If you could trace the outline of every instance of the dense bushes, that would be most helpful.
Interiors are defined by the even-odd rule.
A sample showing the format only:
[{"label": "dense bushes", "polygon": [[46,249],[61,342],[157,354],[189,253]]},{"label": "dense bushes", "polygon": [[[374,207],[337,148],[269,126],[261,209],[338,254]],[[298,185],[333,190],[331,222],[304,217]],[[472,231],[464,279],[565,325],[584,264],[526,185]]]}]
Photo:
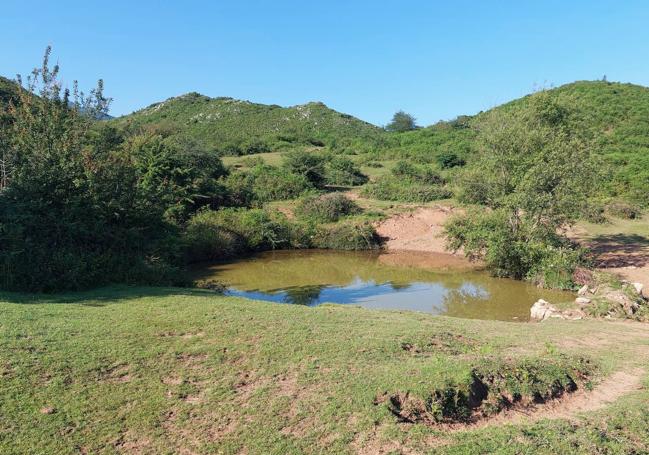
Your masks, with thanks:
[{"label": "dense bushes", "polygon": [[308,235],[305,228],[296,223],[292,223],[282,214],[278,212],[271,212],[261,209],[226,208],[218,211],[202,211],[196,214],[188,223],[185,236],[186,256],[189,262],[212,259],[221,259],[248,252],[260,251],[283,248],[296,248],[305,247]]},{"label": "dense bushes", "polygon": [[244,207],[259,206],[267,202],[278,200],[294,199],[314,188],[305,176],[292,173],[276,167],[263,164],[258,164],[249,170],[233,172],[223,181],[228,194],[228,204],[232,206]]},{"label": "dense bushes", "polygon": [[401,160],[396,163],[390,174],[382,176],[375,181],[366,185],[362,190],[362,194],[367,197],[382,200],[423,203],[451,197],[453,193],[445,186],[445,182],[440,174],[427,165],[419,165],[406,161]]},{"label": "dense bushes", "polygon": [[423,203],[452,197],[452,193],[447,187],[404,182],[404,181],[392,176],[385,176],[372,183],[366,185],[361,192],[363,196],[380,200]]},{"label": "dense bushes", "polygon": [[121,141],[102,143],[102,148],[88,140],[91,121],[105,111],[108,101],[103,96],[101,83],[88,98],[71,99],[68,93],[61,91],[56,69],[50,70],[48,66],[49,49],[43,67],[34,72],[36,79],[29,80],[27,89],[19,89],[19,102],[8,112],[12,120],[6,131],[7,145],[5,165],[11,170],[6,186],[0,190],[0,250],[1,284],[4,289],[36,291],[53,291],[67,289],[79,289],[111,282],[178,283],[174,266],[177,255],[176,228],[163,218],[167,208],[159,199],[157,178],[150,178],[135,165],[127,152],[118,148]]},{"label": "dense bushes", "polygon": [[337,155],[331,158],[325,165],[325,180],[328,185],[341,186],[356,186],[366,184],[369,178],[361,172],[359,167],[349,158]]},{"label": "dense bushes", "polygon": [[583,251],[574,248],[564,239],[553,232],[538,230],[526,220],[521,223],[515,231],[510,228],[508,212],[499,209],[491,211],[477,209],[450,219],[445,228],[451,249],[463,249],[464,253],[472,259],[484,261],[494,276],[529,280],[542,287],[568,289],[573,287],[572,279],[574,270],[584,262]]},{"label": "dense bushes", "polygon": [[378,248],[380,245],[380,240],[372,225],[368,222],[353,220],[348,220],[333,224],[328,224],[317,227],[315,235],[312,238],[312,246],[315,248],[345,250],[365,250]]},{"label": "dense bushes", "polygon": [[297,205],[295,212],[298,217],[306,218],[320,222],[333,222],[338,221],[341,217],[357,213],[361,210],[354,202],[341,193],[331,193],[323,195],[307,197]]},{"label": "dense bushes", "polygon": [[312,248],[355,250],[376,248],[380,244],[372,225],[363,221],[349,220],[335,224],[318,224],[312,220],[290,220],[281,212],[260,209],[226,208],[218,211],[205,210],[198,213],[189,221],[184,237],[185,257],[188,262],[207,260],[223,259],[250,252],[277,249]]}]

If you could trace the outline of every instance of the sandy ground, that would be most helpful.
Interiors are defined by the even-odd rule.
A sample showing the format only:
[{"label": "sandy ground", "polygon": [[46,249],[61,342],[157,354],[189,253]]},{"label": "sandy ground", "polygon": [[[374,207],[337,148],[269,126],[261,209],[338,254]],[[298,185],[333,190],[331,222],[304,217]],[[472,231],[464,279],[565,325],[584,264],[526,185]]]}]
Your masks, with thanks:
[{"label": "sandy ground", "polygon": [[416,251],[432,253],[450,253],[446,249],[446,243],[442,235],[444,224],[453,213],[453,208],[439,205],[434,207],[420,207],[411,212],[398,214],[379,223],[376,227],[377,233],[386,240],[385,244],[386,250],[397,250]]},{"label": "sandy ground", "polygon": [[649,240],[642,236],[623,234],[601,235],[591,238],[583,228],[576,228],[567,234],[573,238],[587,247],[593,252],[595,265],[598,270],[613,273],[630,282],[637,282],[644,284],[643,295],[649,298]]}]

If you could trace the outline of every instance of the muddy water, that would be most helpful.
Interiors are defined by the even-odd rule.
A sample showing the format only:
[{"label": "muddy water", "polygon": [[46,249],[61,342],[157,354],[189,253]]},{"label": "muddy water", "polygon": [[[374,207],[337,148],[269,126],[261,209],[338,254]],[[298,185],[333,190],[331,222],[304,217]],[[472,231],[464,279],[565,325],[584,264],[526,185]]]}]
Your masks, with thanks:
[{"label": "muddy water", "polygon": [[204,264],[194,270],[196,279],[209,279],[223,283],[228,287],[227,294],[268,301],[304,305],[317,305],[323,303],[352,304],[374,309],[408,310],[466,318],[514,321],[528,321],[530,306],[540,297],[557,304],[575,298],[568,292],[542,290],[523,282],[491,277],[460,258],[444,254],[403,252],[397,253],[318,251],[280,251],[264,253],[248,258],[226,263]]}]

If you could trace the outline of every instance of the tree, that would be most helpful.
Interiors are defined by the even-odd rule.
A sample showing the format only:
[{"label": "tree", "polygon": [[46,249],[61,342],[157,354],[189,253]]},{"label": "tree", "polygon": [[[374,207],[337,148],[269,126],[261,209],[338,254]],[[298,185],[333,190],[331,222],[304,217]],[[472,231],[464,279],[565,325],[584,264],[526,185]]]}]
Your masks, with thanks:
[{"label": "tree", "polygon": [[547,285],[569,286],[571,272],[578,258],[566,238],[558,234],[561,230],[575,222],[587,206],[587,197],[595,179],[595,173],[589,145],[572,127],[569,109],[559,104],[545,92],[533,96],[529,106],[516,110],[492,112],[479,126],[480,147],[476,159],[459,181],[460,199],[469,203],[483,205],[486,209],[476,209],[452,219],[446,227],[446,234],[450,242],[450,248],[456,250],[462,248],[468,256],[484,260],[496,275],[533,279]]},{"label": "tree", "polygon": [[402,132],[409,131],[413,130],[417,128],[416,119],[412,115],[408,114],[403,111],[397,111],[394,115],[390,123],[385,127],[387,131],[398,132]]},{"label": "tree", "polygon": [[50,47],[45,54],[42,67],[34,70],[24,86],[19,77],[18,101],[10,104],[8,114],[10,118],[3,154],[10,169],[5,186],[0,192],[0,288],[30,291],[50,291],[84,288],[110,282],[154,281],[163,282],[170,277],[172,256],[168,241],[175,236],[174,228],[162,219],[164,209],[157,201],[149,199],[139,183],[137,171],[114,145],[104,146],[103,140],[94,141],[90,131],[95,119],[107,112],[110,100],[104,97],[102,81],[86,96],[74,85],[73,91],[63,90],[58,77],[58,66],[49,67]]}]

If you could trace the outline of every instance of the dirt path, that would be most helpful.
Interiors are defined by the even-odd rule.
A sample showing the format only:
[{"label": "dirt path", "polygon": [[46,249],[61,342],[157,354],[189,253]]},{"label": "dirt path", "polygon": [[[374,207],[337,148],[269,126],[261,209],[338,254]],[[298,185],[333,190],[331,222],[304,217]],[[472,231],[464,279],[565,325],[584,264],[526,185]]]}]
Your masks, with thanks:
[{"label": "dirt path", "polygon": [[385,239],[385,247],[389,250],[397,250],[416,251],[434,253],[449,253],[446,249],[446,243],[442,235],[444,224],[454,212],[454,208],[440,205],[433,207],[420,207],[410,212],[397,214],[379,223],[376,227],[377,233]]},{"label": "dirt path", "polygon": [[568,233],[570,237],[581,243],[593,252],[596,269],[615,274],[631,282],[638,282],[644,284],[643,295],[649,298],[649,239],[641,235],[624,233],[596,235],[592,236],[582,228],[577,228]]}]

